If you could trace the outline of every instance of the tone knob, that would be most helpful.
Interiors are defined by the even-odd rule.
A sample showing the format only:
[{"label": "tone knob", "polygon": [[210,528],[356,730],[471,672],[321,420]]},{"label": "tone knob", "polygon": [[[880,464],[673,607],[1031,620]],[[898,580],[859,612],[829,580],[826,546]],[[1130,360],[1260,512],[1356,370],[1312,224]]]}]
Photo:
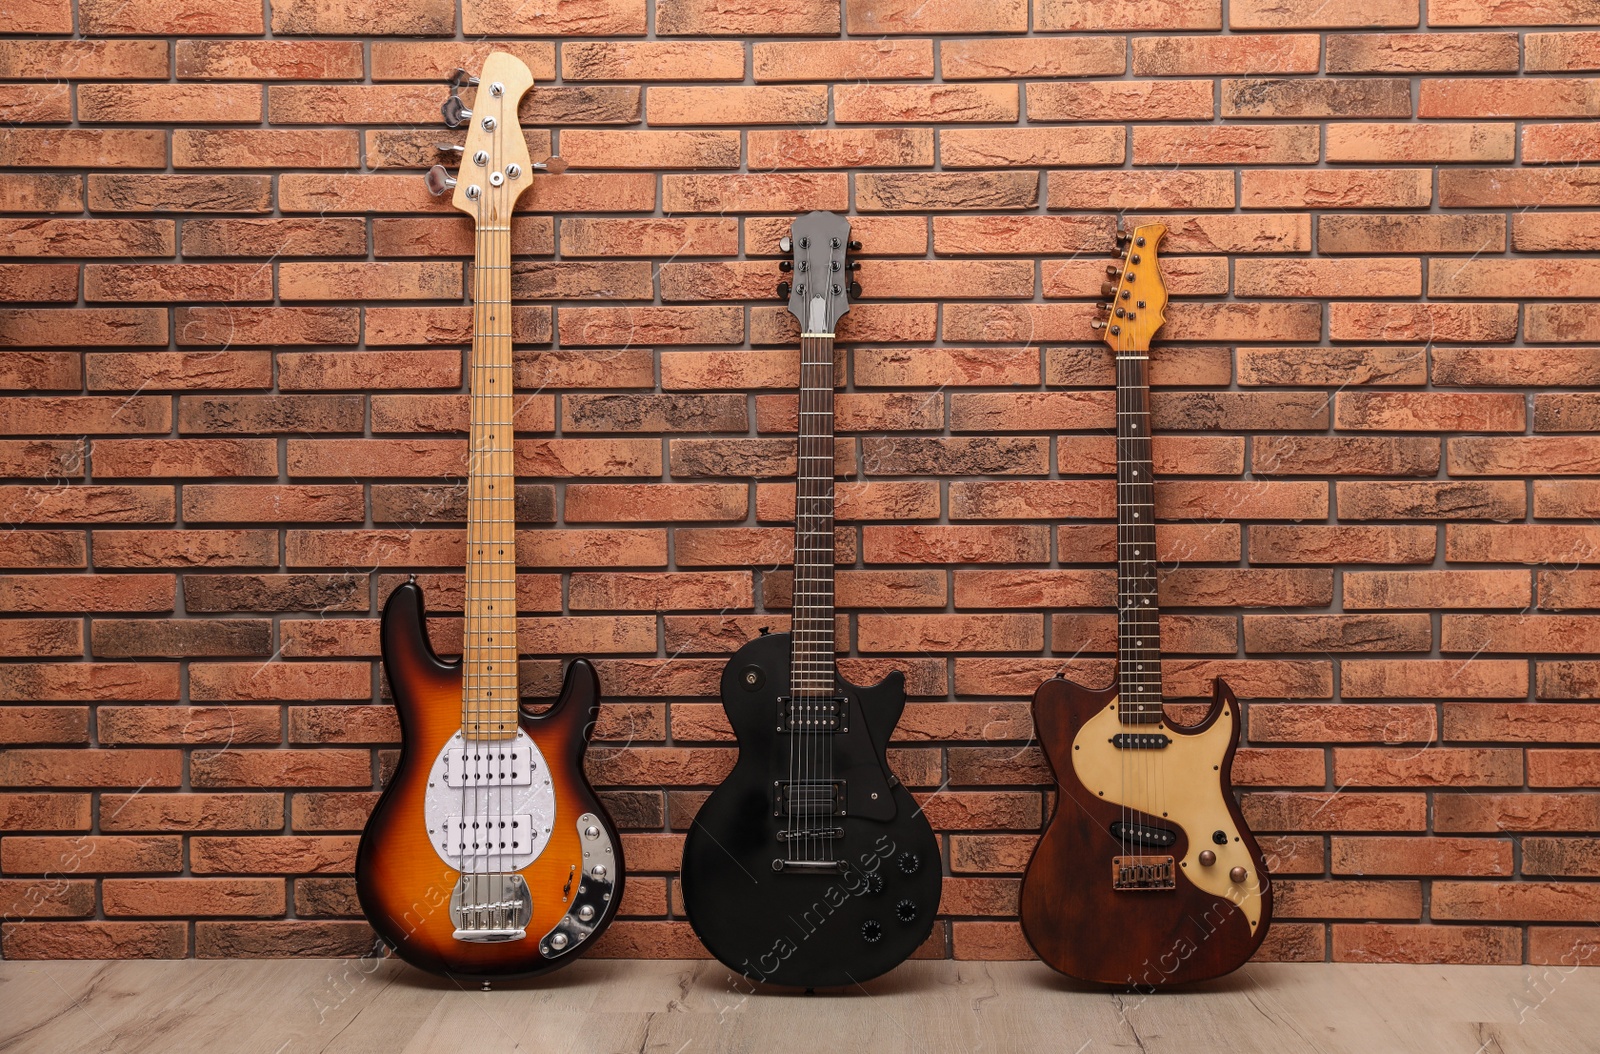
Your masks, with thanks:
[{"label": "tone knob", "polygon": [[862,924],[861,933],[864,940],[871,945],[881,941],[883,934],[883,927],[877,920],[867,920]]},{"label": "tone knob", "polygon": [[1214,865],[1216,861],[1216,856],[1214,852],[1210,850],[1204,850],[1199,855],[1198,859],[1200,864],[1207,867]]},{"label": "tone knob", "polygon": [[895,910],[896,916],[901,922],[909,923],[917,919],[918,911],[916,903],[909,899],[901,899],[897,904]]},{"label": "tone knob", "polygon": [[608,870],[605,864],[597,864],[592,867],[591,872],[592,876],[597,879],[602,879],[607,878]]},{"label": "tone knob", "polygon": [[577,913],[579,919],[586,922],[592,920],[595,915],[595,910],[593,906],[587,904],[580,907]]},{"label": "tone knob", "polygon": [[600,829],[594,825],[588,825],[584,831],[585,837],[592,839],[597,839],[600,835]]},{"label": "tone knob", "polygon": [[557,950],[564,949],[568,943],[568,937],[563,933],[559,932],[550,937],[550,943],[551,947]]},{"label": "tone knob", "polygon": [[897,859],[897,865],[900,872],[906,875],[913,875],[920,869],[921,863],[919,854],[907,851],[900,854]]},{"label": "tone knob", "polygon": [[1229,876],[1232,882],[1237,883],[1243,883],[1248,876],[1247,871],[1241,866],[1237,866],[1230,870]]},{"label": "tone knob", "polygon": [[881,895],[885,887],[885,882],[881,873],[874,871],[867,877],[865,885],[866,891],[869,895]]}]

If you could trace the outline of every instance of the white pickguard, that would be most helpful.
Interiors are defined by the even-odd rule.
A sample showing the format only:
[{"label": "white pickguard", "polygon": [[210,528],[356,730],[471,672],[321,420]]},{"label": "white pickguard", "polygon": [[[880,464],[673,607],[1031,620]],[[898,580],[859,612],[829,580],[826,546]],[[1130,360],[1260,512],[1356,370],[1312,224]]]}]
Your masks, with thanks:
[{"label": "white pickguard", "polygon": [[[1220,789],[1220,766],[1233,740],[1237,721],[1234,702],[1223,702],[1223,712],[1210,728],[1193,736],[1173,732],[1165,721],[1157,725],[1123,723],[1119,718],[1115,699],[1081,728],[1073,743],[1072,762],[1077,778],[1090,793],[1182,828],[1188,837],[1188,854],[1180,861],[1179,871],[1200,889],[1238,904],[1253,929],[1260,924],[1263,879],[1258,862],[1251,858]],[[1144,735],[1154,732],[1168,732],[1172,741],[1166,748],[1146,750],[1116,748],[1109,741],[1116,734]],[[1232,882],[1229,872],[1237,866],[1245,869],[1246,879],[1240,883]],[[1207,849],[1215,853],[1215,863],[1203,867],[1198,856]],[[1221,830],[1228,836],[1226,845],[1214,844],[1211,834]]]},{"label": "white pickguard", "polygon": [[437,756],[429,773],[424,815],[431,844],[447,866],[463,872],[518,872],[538,857],[551,837],[556,811],[554,790],[546,763],[536,744],[520,728],[512,740],[468,740],[458,731]]}]

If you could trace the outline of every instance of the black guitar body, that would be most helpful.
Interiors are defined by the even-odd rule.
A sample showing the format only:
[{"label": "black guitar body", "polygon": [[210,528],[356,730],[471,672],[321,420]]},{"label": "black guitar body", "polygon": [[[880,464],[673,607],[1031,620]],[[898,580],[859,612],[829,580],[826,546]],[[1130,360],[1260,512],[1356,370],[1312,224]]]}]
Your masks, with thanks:
[{"label": "black guitar body", "polygon": [[[737,766],[703,805],[687,835],[681,870],[682,890],[690,923],[705,946],[727,966],[754,981],[810,988],[854,984],[884,973],[910,956],[930,935],[941,895],[942,865],[934,831],[909,792],[888,772],[885,748],[904,706],[904,677],[898,671],[867,689],[836,680],[839,730],[810,736],[800,732],[800,758],[820,758],[824,738],[831,747],[831,781],[810,780],[809,786],[833,782],[833,814],[795,823],[791,780],[805,780],[805,766],[792,764],[790,742],[798,733],[780,730],[790,685],[791,635],[772,633],[749,642],[731,658],[721,677],[721,698],[740,745]],[[832,831],[829,837],[799,838],[791,831]]]}]

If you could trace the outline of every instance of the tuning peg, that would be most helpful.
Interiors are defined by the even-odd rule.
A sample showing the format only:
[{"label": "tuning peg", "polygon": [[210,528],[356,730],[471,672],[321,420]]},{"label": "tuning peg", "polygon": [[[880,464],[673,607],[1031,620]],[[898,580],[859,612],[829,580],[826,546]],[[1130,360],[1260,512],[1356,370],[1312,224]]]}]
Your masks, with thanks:
[{"label": "tuning peg", "polygon": [[441,111],[446,127],[456,128],[461,126],[471,119],[472,113],[456,94],[451,94],[441,106]]},{"label": "tuning peg", "polygon": [[1108,264],[1106,266],[1106,273],[1109,278],[1116,279],[1120,274],[1120,270],[1116,264]]},{"label": "tuning peg", "polygon": [[441,165],[435,165],[428,170],[425,176],[425,182],[430,193],[435,196],[440,196],[456,186],[457,180],[449,175],[446,169]]},{"label": "tuning peg", "polygon": [[1099,319],[1093,319],[1090,324],[1092,329],[1097,330],[1101,330],[1105,328],[1106,324],[1105,320]]},{"label": "tuning peg", "polygon": [[790,298],[791,288],[790,283],[781,280],[776,287],[776,291],[777,295],[780,300],[787,300]]},{"label": "tuning peg", "polygon": [[1098,314],[1109,314],[1112,309],[1112,305],[1105,302],[1096,302],[1095,307]]},{"label": "tuning peg", "polygon": [[435,148],[438,153],[448,155],[453,155],[458,158],[462,157],[464,153],[464,147],[460,145],[445,143],[436,143]]},{"label": "tuning peg", "polygon": [[553,155],[544,161],[532,163],[531,168],[550,174],[559,174],[567,170],[568,164],[564,159],[557,155]]},{"label": "tuning peg", "polygon": [[1101,295],[1108,298],[1114,298],[1116,295],[1116,288],[1110,282],[1103,282],[1101,288]]},{"label": "tuning peg", "polygon": [[785,272],[793,271],[793,262],[788,260],[783,260],[779,262],[779,270]]},{"label": "tuning peg", "polygon": [[1119,227],[1115,234],[1115,242],[1119,250],[1126,245],[1130,236],[1128,231]]},{"label": "tuning peg", "polygon": [[862,294],[862,288],[859,282],[855,281],[851,281],[848,286],[849,294],[852,298],[859,298]]},{"label": "tuning peg", "polygon": [[862,247],[861,243],[856,240],[852,240],[847,243],[848,250],[853,251],[860,251]]},{"label": "tuning peg", "polygon": [[792,252],[792,239],[788,236],[782,236],[779,241],[779,247],[782,252],[787,253]]},{"label": "tuning peg", "polygon": [[850,262],[846,264],[846,270],[851,271],[859,271],[861,264],[858,262]]},{"label": "tuning peg", "polygon": [[478,86],[479,78],[470,74],[462,68],[456,68],[449,79],[453,94],[464,86]]}]

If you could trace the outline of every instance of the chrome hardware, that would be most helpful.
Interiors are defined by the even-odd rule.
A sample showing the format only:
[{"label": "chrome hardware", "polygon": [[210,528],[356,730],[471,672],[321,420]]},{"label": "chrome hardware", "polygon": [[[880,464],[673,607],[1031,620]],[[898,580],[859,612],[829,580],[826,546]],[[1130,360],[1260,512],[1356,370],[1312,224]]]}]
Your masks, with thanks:
[{"label": "chrome hardware", "polygon": [[532,163],[531,167],[535,170],[544,172],[548,174],[559,174],[567,170],[568,164],[564,159],[557,155],[553,155],[544,161]]},{"label": "chrome hardware", "polygon": [[469,185],[466,191],[466,196],[471,200],[477,200],[481,195],[481,188],[476,185]]},{"label": "chrome hardware", "polygon": [[464,154],[464,147],[456,144],[442,143],[436,143],[435,148],[438,153],[450,155],[452,154],[459,158]]},{"label": "chrome hardware", "polygon": [[440,165],[434,165],[425,175],[425,182],[430,193],[435,196],[440,196],[456,186],[457,180],[449,175],[446,169]]},{"label": "chrome hardware", "polygon": [[478,86],[479,78],[470,74],[462,68],[456,68],[449,79],[453,94],[463,86]]},{"label": "chrome hardware", "polygon": [[456,940],[478,943],[496,943],[523,939],[532,914],[531,895],[523,876],[517,873],[495,873],[491,874],[463,874],[457,882],[450,899],[450,916],[455,927],[453,935]]},{"label": "chrome hardware", "polygon": [[491,95],[497,98],[503,96],[504,92],[504,85],[499,82],[492,82],[490,86]]},{"label": "chrome hardware", "polygon": [[521,175],[522,170],[519,164],[513,163],[506,166],[505,171],[506,178],[515,179]]},{"label": "chrome hardware", "polygon": [[457,95],[451,94],[441,106],[441,111],[445,125],[451,128],[457,128],[463,125],[472,117],[472,113]]},{"label": "chrome hardware", "polygon": [[1247,879],[1248,874],[1245,868],[1237,866],[1230,870],[1229,876],[1232,882],[1241,884]]},{"label": "chrome hardware", "polygon": [[497,127],[497,123],[494,117],[490,116],[485,116],[481,122],[482,128],[486,131],[492,131]]},{"label": "chrome hardware", "polygon": [[587,843],[584,848],[584,871],[568,912],[540,941],[540,951],[547,959],[559,956],[582,944],[594,932],[597,921],[605,914],[606,906],[613,898],[616,885],[607,863],[614,864],[616,856],[608,834],[596,814],[586,813],[577,818],[576,827]]},{"label": "chrome hardware", "polygon": [[1198,857],[1200,865],[1208,867],[1214,865],[1216,861],[1216,855],[1214,851],[1208,849],[1201,852]]},{"label": "chrome hardware", "polygon": [[474,153],[473,158],[474,163],[480,166],[486,166],[489,156],[486,151],[480,150]]}]

